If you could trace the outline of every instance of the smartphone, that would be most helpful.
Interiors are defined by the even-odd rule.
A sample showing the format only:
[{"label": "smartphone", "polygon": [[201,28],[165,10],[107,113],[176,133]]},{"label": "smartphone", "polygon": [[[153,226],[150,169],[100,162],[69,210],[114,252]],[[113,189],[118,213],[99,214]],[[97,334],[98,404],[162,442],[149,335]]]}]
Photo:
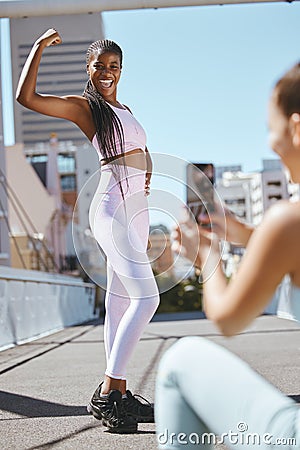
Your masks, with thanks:
[{"label": "smartphone", "polygon": [[[207,217],[214,211],[214,186],[215,174],[214,165],[211,163],[188,163],[186,170],[186,184],[187,188],[186,197],[186,202],[191,214],[194,216],[197,223],[202,224],[200,218]],[[206,226],[210,226],[205,221],[203,225]]]}]

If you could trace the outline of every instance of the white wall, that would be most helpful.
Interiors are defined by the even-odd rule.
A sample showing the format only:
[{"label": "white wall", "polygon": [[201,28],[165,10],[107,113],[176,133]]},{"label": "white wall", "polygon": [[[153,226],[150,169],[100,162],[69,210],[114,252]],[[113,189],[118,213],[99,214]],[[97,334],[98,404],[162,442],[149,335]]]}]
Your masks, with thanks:
[{"label": "white wall", "polygon": [[[22,206],[26,212],[37,231],[45,235],[51,218],[55,211],[55,199],[49,194],[31,165],[27,162],[23,150],[23,146],[20,144],[6,147],[6,174],[8,182]],[[21,233],[26,231],[23,225],[18,218],[12,206],[12,201],[9,199],[9,220],[12,233]],[[32,227],[29,222],[25,219],[24,214],[21,213],[26,227],[32,233]]]}]

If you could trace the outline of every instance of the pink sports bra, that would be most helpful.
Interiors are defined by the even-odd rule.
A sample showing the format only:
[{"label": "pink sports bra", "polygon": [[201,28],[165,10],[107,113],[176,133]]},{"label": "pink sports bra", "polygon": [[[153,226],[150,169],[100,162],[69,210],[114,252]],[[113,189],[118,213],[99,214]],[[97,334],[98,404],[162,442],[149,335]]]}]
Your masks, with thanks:
[{"label": "pink sports bra", "polygon": [[[141,125],[132,114],[128,109],[123,109],[119,108],[109,105],[118,116],[122,124],[124,136],[124,153],[128,152],[131,150],[139,148],[145,151],[146,147],[146,135],[145,131]],[[99,147],[96,135],[95,134],[92,140],[92,144],[96,150],[99,156],[99,160],[105,159]],[[116,141],[118,154],[121,154],[120,142],[118,140]]]}]

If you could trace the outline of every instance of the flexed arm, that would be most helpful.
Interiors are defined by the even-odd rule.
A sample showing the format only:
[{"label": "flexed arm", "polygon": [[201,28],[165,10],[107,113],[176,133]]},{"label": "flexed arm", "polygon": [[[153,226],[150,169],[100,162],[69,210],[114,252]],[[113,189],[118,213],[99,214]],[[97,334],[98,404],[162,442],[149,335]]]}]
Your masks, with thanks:
[{"label": "flexed arm", "polygon": [[63,41],[57,31],[53,29],[49,29],[39,38],[35,42],[23,68],[19,81],[16,93],[16,99],[19,103],[28,108],[37,112],[47,115],[66,119],[74,122],[78,124],[80,115],[82,111],[83,100],[78,96],[69,96],[63,97],[48,95],[44,95],[36,92],[36,87],[38,71],[43,51],[47,47],[60,44]]},{"label": "flexed arm", "polygon": [[35,42],[27,59],[22,70],[16,93],[16,98],[18,102],[22,104],[22,105],[31,109],[38,108],[39,96],[36,92],[36,87],[38,71],[43,51],[47,47],[51,45],[56,45],[62,42],[58,33],[53,29],[49,29]]},{"label": "flexed arm", "polygon": [[227,241],[232,243],[232,244],[246,247],[250,238],[252,234],[255,229],[254,226],[247,224],[243,222],[232,212],[228,208],[222,204],[215,202],[215,211],[209,214],[211,215],[203,214],[197,218],[201,224],[213,224],[213,231],[217,234],[219,238]]}]

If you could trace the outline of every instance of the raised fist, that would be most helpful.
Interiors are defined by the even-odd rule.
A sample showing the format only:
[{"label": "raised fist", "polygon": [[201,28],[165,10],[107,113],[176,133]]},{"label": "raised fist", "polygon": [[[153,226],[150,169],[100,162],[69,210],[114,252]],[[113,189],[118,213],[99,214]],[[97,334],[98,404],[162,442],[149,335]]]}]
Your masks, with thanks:
[{"label": "raised fist", "polygon": [[50,46],[57,45],[62,43],[62,40],[59,34],[55,29],[51,28],[52,29],[48,29],[43,35],[38,38],[36,42],[37,44],[42,43],[47,47]]}]

